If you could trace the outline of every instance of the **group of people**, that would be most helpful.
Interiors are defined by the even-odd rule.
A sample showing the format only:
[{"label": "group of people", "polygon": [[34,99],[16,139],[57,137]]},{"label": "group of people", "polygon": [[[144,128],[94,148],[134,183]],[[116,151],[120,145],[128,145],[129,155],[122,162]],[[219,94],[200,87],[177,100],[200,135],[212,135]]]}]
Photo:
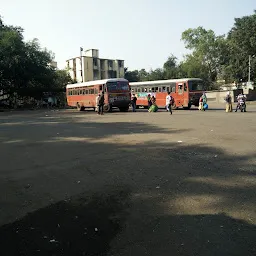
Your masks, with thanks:
[{"label": "group of people", "polygon": [[[148,107],[148,111],[151,112],[157,112],[158,108],[157,104],[156,103],[156,99],[154,95],[147,94]],[[97,107],[96,111],[97,111],[99,115],[103,115],[104,101],[104,92],[103,92],[96,97],[96,103]],[[168,92],[166,98],[166,111],[170,112],[171,116],[172,114],[172,110],[174,103],[174,99],[170,92]],[[204,111],[208,109],[207,98],[205,91],[200,98],[199,101],[199,110]],[[237,96],[237,101],[238,101],[235,112],[237,112],[238,108],[242,103],[244,107],[244,112],[246,112],[246,96],[241,93]],[[226,112],[232,112],[232,98],[230,92],[228,92],[225,98],[226,104]],[[135,94],[133,94],[131,98],[131,104],[133,113],[134,112],[136,112],[136,106],[137,98]]]},{"label": "group of people", "polygon": [[[242,105],[244,109],[244,112],[246,112],[246,99],[247,99],[246,95],[245,95],[241,93],[237,96],[237,104],[235,112],[239,109],[240,105]],[[231,112],[233,111],[232,104],[232,98],[230,92],[228,92],[225,98],[226,106],[226,112]]]},{"label": "group of people", "polygon": [[208,109],[207,98],[205,91],[203,94],[199,99],[199,107],[198,109],[202,111],[206,111],[204,110]]},{"label": "group of people", "polygon": [[[158,109],[158,107],[156,103],[156,99],[155,96],[148,94],[147,96],[148,106],[148,111],[151,112],[156,112]],[[131,104],[133,113],[134,112],[136,112],[136,106],[137,98],[135,94],[133,94],[131,98]]]}]

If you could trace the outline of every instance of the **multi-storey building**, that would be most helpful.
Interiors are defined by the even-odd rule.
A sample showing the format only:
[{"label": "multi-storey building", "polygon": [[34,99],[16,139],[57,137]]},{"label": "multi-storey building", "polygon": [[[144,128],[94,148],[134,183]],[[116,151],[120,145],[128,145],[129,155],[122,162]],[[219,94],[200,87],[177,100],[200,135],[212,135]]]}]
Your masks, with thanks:
[{"label": "multi-storey building", "polygon": [[70,75],[72,79],[76,80],[78,82],[82,82],[112,78],[120,78],[124,77],[124,60],[110,59],[105,59],[99,58],[99,49],[91,49],[83,52],[82,56],[77,57],[70,59],[66,61],[68,70]]}]

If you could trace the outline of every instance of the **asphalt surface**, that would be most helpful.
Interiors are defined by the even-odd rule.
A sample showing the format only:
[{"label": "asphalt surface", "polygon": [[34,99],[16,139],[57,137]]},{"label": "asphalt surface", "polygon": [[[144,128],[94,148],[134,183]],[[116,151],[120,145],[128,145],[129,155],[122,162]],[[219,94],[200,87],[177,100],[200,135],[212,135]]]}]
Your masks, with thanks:
[{"label": "asphalt surface", "polygon": [[256,176],[256,106],[248,106],[248,113],[226,113],[222,110],[210,110],[205,112],[177,110],[172,116],[165,112],[149,113],[143,110],[136,113],[123,113],[115,112],[100,116],[91,111],[79,112],[72,110],[48,111],[31,111],[0,113],[0,148],[1,152],[0,185],[0,227],[1,255],[34,255],[99,255],[128,256],[154,255],[158,256],[181,255],[219,256],[224,255],[256,255]]}]

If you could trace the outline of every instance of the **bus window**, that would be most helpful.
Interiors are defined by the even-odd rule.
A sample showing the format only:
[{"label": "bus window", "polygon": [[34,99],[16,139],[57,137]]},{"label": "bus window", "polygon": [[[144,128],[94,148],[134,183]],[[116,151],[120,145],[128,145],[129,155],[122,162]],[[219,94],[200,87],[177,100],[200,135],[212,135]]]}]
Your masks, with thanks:
[{"label": "bus window", "polygon": [[151,90],[153,92],[155,92],[155,87],[152,87]]},{"label": "bus window", "polygon": [[170,83],[170,92],[176,92],[176,83]]},{"label": "bus window", "polygon": [[187,90],[187,86],[185,82],[184,84],[184,92],[188,91]]},{"label": "bus window", "polygon": [[102,91],[103,86],[101,84],[99,87],[99,91]]},{"label": "bus window", "polygon": [[166,87],[163,86],[162,89],[163,92],[166,92]]},{"label": "bus window", "polygon": [[78,94],[82,95],[83,94],[83,90],[80,90],[80,93]]},{"label": "bus window", "polygon": [[135,92],[137,92],[137,88],[135,88]]},{"label": "bus window", "polygon": [[85,94],[88,94],[88,90],[85,90]]},{"label": "bus window", "polygon": [[137,92],[140,92],[141,91],[139,87],[137,90]]},{"label": "bus window", "polygon": [[162,88],[160,86],[158,90],[160,92],[162,92]]},{"label": "bus window", "polygon": [[158,87],[155,87],[155,92],[158,92]]},{"label": "bus window", "polygon": [[179,84],[178,87],[178,94],[183,94],[183,84]]},{"label": "bus window", "polygon": [[142,86],[141,91],[142,92],[144,92],[144,88]]},{"label": "bus window", "polygon": [[170,92],[170,87],[166,87],[167,92]]},{"label": "bus window", "polygon": [[144,88],[144,91],[147,92],[147,88]]},{"label": "bus window", "polygon": [[98,94],[98,90],[99,89],[95,88],[95,94]]},{"label": "bus window", "polygon": [[83,89],[83,94],[82,92],[83,96],[85,93],[85,89]]}]

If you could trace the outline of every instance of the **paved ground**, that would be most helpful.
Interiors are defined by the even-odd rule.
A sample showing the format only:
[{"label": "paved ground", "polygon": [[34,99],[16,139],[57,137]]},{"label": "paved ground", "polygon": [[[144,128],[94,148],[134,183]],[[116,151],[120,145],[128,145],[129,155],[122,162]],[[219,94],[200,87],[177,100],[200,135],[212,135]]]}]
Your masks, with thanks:
[{"label": "paved ground", "polygon": [[114,113],[98,116],[93,112],[78,112],[71,110],[0,113],[0,142],[1,157],[0,180],[0,229],[1,255],[70,255],[97,255],[132,256],[153,255],[159,256],[180,255],[211,256],[232,255],[256,255],[255,239],[256,235],[256,176],[256,109],[252,106],[248,106],[249,113],[226,113],[221,110],[210,110],[206,112],[176,110],[172,116],[165,112],[149,113],[142,111],[135,113]]}]

